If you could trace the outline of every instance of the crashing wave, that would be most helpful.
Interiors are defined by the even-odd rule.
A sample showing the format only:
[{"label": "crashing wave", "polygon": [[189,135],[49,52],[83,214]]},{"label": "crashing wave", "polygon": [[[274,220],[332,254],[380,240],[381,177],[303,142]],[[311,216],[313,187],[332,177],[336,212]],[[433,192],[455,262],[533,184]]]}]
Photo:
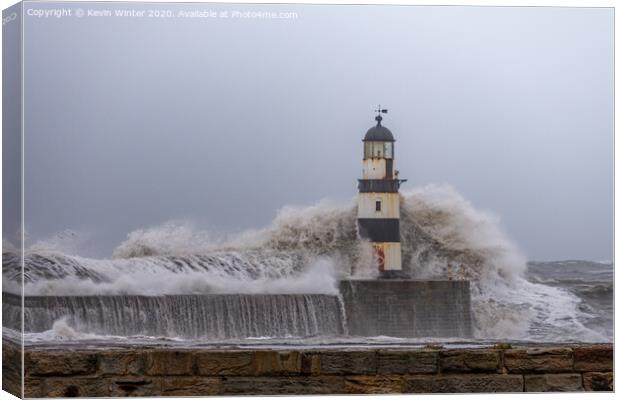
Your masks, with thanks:
[{"label": "crashing wave", "polygon": [[[245,232],[223,242],[212,241],[208,234],[179,223],[169,223],[159,227],[135,231],[115,250],[112,259],[99,260],[67,255],[49,248],[26,250],[24,262],[25,293],[30,295],[121,294],[288,293],[335,293],[338,278],[376,278],[377,269],[371,245],[357,237],[356,206],[353,202],[343,205],[334,205],[323,202],[311,207],[301,208],[287,207],[281,210],[271,225],[265,229]],[[529,282],[526,278],[526,259],[500,228],[499,217],[476,210],[451,187],[432,185],[401,193],[401,240],[404,272],[417,279],[465,279],[471,281],[472,307],[476,336],[480,338],[601,340],[600,335],[583,326],[578,317],[580,299],[562,288]],[[15,291],[21,276],[8,252],[3,255],[4,291]]]}]

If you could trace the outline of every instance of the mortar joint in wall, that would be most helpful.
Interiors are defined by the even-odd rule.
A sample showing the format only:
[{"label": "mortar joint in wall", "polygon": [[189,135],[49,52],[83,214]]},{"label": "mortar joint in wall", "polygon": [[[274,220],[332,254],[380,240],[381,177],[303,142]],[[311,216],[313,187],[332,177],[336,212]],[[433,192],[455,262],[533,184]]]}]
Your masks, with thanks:
[{"label": "mortar joint in wall", "polygon": [[499,369],[500,373],[505,374],[509,373],[505,365],[505,351],[504,349],[500,349],[498,350],[499,362]]},{"label": "mortar joint in wall", "polygon": [[190,371],[192,376],[198,376],[198,369],[196,353],[197,352],[193,351],[191,353],[191,362]]},{"label": "mortar joint in wall", "polygon": [[374,353],[374,372],[375,376],[378,375],[379,369],[379,352],[376,348],[373,353]]}]

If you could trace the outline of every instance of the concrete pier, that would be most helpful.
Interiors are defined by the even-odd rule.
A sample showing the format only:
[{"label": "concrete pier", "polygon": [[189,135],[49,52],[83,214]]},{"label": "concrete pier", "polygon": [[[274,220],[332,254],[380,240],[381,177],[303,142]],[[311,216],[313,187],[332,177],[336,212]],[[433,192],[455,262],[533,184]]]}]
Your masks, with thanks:
[{"label": "concrete pier", "polygon": [[[81,331],[93,333],[123,336],[139,335],[162,336],[172,335],[186,339],[199,339],[203,337],[222,340],[247,337],[324,336],[332,337],[339,336],[369,337],[384,336],[407,338],[471,338],[473,334],[469,281],[436,281],[379,279],[375,280],[345,280],[338,282],[342,303],[336,295],[310,294],[234,295],[230,294],[146,296],[129,295],[115,296],[29,296],[23,301],[27,311],[24,326],[27,332],[41,332],[52,329],[54,322],[62,318],[70,318],[70,323]],[[3,310],[4,326],[16,330],[21,329],[22,299],[15,294],[3,293]],[[178,314],[179,309],[185,310],[182,318]]]},{"label": "concrete pier", "polygon": [[469,281],[378,280],[347,280],[340,282],[340,290],[344,302],[348,335],[371,337],[376,336],[454,338],[472,338],[472,324]]}]

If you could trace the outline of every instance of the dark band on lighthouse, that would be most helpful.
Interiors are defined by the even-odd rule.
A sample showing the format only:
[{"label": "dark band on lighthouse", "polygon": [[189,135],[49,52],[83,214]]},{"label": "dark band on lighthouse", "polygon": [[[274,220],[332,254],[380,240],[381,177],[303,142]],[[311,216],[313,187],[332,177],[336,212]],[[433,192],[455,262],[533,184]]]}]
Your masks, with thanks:
[{"label": "dark band on lighthouse", "polygon": [[358,227],[360,236],[373,242],[400,242],[400,232],[399,219],[394,218],[390,219],[376,218],[378,219],[366,218],[358,218]]},{"label": "dark band on lighthouse", "polygon": [[401,263],[399,195],[398,191],[402,180],[398,179],[398,172],[394,168],[394,138],[390,130],[382,125],[382,115],[388,111],[379,107],[376,118],[377,124],[368,130],[364,138],[363,177],[358,180],[358,232],[361,238],[366,239],[372,243],[380,271],[402,271]]}]

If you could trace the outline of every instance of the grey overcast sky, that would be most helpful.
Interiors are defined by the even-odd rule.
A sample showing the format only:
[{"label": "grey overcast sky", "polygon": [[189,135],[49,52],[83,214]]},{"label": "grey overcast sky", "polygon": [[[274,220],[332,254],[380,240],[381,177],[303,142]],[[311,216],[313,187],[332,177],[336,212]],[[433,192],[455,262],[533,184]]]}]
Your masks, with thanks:
[{"label": "grey overcast sky", "polygon": [[[133,230],[185,218],[208,230],[231,232],[266,226],[284,205],[311,205],[325,198],[343,202],[354,197],[361,168],[361,138],[373,122],[377,102],[390,109],[384,121],[397,138],[396,161],[408,188],[433,183],[451,185],[476,207],[501,216],[503,228],[530,259],[612,259],[613,71],[613,9],[383,6],[363,6],[40,3],[27,2],[24,10],[67,8],[74,10],[73,17],[47,18],[25,15],[25,109],[26,227],[33,241],[67,228],[92,234],[90,255],[107,256]],[[78,7],[89,10],[215,10],[297,12],[298,19],[74,17]]]}]

